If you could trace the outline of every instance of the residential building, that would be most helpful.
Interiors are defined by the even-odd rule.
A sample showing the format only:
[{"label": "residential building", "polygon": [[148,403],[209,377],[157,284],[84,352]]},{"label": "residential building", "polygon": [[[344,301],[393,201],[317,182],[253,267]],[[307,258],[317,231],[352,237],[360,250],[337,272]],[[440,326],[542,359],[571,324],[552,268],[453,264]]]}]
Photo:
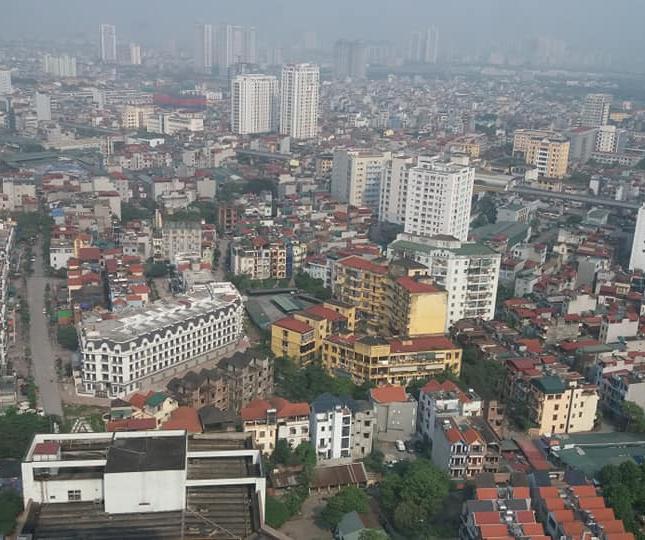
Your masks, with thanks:
[{"label": "residential building", "polygon": [[592,127],[589,128],[580,127],[569,130],[565,134],[570,141],[569,158],[569,162],[583,164],[589,161],[591,158],[596,146],[597,129]]},{"label": "residential building", "polygon": [[121,112],[121,125],[124,130],[138,130],[144,127],[146,123],[146,119],[153,113],[153,108],[149,105],[126,105]]},{"label": "residential building", "polygon": [[374,405],[376,412],[376,422],[375,435],[377,440],[393,442],[398,440],[406,441],[412,438],[416,433],[417,411],[417,401],[413,396],[407,393],[403,386],[379,386],[370,390],[369,400]]},{"label": "residential building", "polygon": [[141,46],[136,43],[129,43],[129,57],[130,65],[142,65],[142,57]]},{"label": "residential building", "polygon": [[629,269],[632,271],[640,270],[645,272],[645,202],[639,209],[638,211],[635,230],[632,245],[629,265]]},{"label": "residential building", "polygon": [[587,95],[583,103],[580,120],[581,127],[587,127],[596,128],[608,124],[610,109],[613,98],[610,94],[593,93]]},{"label": "residential building", "polygon": [[217,27],[216,32],[216,62],[221,72],[225,73],[228,68],[236,64],[256,64],[256,36],[254,27],[239,26],[227,24],[224,24]]},{"label": "residential building", "polygon": [[162,230],[162,234],[161,253],[159,253],[159,258],[173,262],[178,255],[188,253],[197,253],[202,254],[202,225],[198,222],[181,222],[166,220],[163,225]]},{"label": "residential building", "polygon": [[204,121],[203,116],[199,113],[165,113],[163,114],[151,114],[145,117],[145,127],[147,131],[151,133],[173,135],[181,131],[200,132],[204,132]]},{"label": "residential building", "polygon": [[117,397],[142,388],[156,373],[165,372],[170,375],[181,367],[185,369],[214,358],[236,345],[243,333],[243,307],[240,295],[230,283],[213,283],[198,287],[190,294],[152,303],[143,309],[118,315],[110,319],[101,320],[88,314],[81,322],[79,336],[82,367],[83,390],[90,394]]},{"label": "residential building", "polygon": [[239,412],[243,422],[243,432],[252,434],[257,447],[266,455],[272,454],[278,441],[285,440],[293,450],[302,443],[309,441],[309,424],[310,408],[307,402],[293,403],[278,397],[272,397],[265,400],[258,399],[251,402]]},{"label": "residential building", "polygon": [[441,334],[445,331],[448,309],[448,293],[444,290],[429,282],[407,276],[403,276],[395,279],[390,279],[386,290],[385,305],[383,312],[384,326],[388,326],[393,335],[412,337],[433,334]]},{"label": "residential building", "polygon": [[295,139],[309,139],[317,137],[318,127],[319,83],[319,66],[312,64],[289,64],[282,67],[281,84],[280,130],[281,135],[287,135]]},{"label": "residential building", "polygon": [[51,121],[52,117],[51,112],[51,97],[47,94],[36,92],[35,95],[35,106],[37,121],[40,122]]},{"label": "residential building", "polygon": [[566,137],[556,132],[535,130],[517,130],[514,135],[513,155],[521,155],[527,164],[536,167],[538,174],[547,178],[562,178],[566,176],[569,157],[570,142]]},{"label": "residential building", "polygon": [[623,369],[609,372],[603,375],[599,384],[600,402],[603,409],[615,418],[620,418],[624,417],[623,406],[625,402],[631,402],[636,404],[642,408],[645,408],[645,371],[642,364],[637,364],[637,366],[627,366],[632,369]]},{"label": "residential building", "polygon": [[449,235],[463,241],[467,240],[470,221],[471,202],[474,183],[475,168],[466,167],[453,163],[443,162],[437,157],[419,157],[417,165],[409,170],[407,194],[405,209],[404,229],[406,233],[424,236]]},{"label": "residential building", "polygon": [[338,397],[326,393],[317,397],[311,404],[310,425],[309,434],[319,462],[362,459],[372,452],[375,411],[372,405],[366,401],[353,400],[347,397]]},{"label": "residential building", "polygon": [[330,335],[324,340],[322,350],[322,361],[325,368],[331,373],[349,376],[358,384],[369,382],[378,385],[388,384],[405,386],[412,381],[446,371],[459,375],[461,367],[462,350],[449,339],[443,336],[428,336],[412,338],[385,338],[376,336],[338,335]]},{"label": "residential building", "polygon": [[626,338],[635,337],[639,332],[640,323],[638,313],[631,312],[624,315],[607,315],[603,317],[600,327],[599,334],[599,341],[602,343],[613,343]]},{"label": "residential building", "polygon": [[367,75],[367,51],[365,45],[359,41],[339,40],[334,45],[334,77],[341,80],[349,78],[355,80],[365,79]]},{"label": "residential building", "polygon": [[77,77],[77,58],[66,55],[54,56],[55,55],[45,54],[42,60],[42,68],[45,73],[58,77],[68,78],[67,77],[73,78]]},{"label": "residential building", "polygon": [[592,430],[594,426],[599,398],[596,385],[585,383],[583,378],[579,374],[571,373],[565,376],[549,375],[534,378],[529,381],[528,398],[529,420],[536,425],[539,435],[544,435],[560,433],[572,433]]},{"label": "residential building", "polygon": [[266,480],[260,451],[254,448],[248,435],[241,433],[187,435],[185,430],[147,431],[63,434],[38,434],[34,436],[22,464],[22,487],[24,506],[27,510],[19,535],[37,537],[110,536],[123,537],[125,531],[149,531],[157,538],[188,538],[195,535],[210,536],[215,522],[229,534],[243,539],[259,532],[264,523],[265,487]]},{"label": "residential building", "polygon": [[595,152],[606,153],[621,153],[624,149],[626,141],[626,131],[618,128],[615,126],[603,125],[596,130],[596,137]]},{"label": "residential building", "polygon": [[329,335],[338,335],[354,331],[355,319],[355,308],[352,308],[353,312],[349,317],[345,316],[331,304],[325,303],[323,305],[317,304],[311,306],[299,312],[293,314],[294,318],[306,323],[314,329],[314,337],[316,345],[316,353],[320,353],[323,340]]},{"label": "residential building", "polygon": [[487,320],[494,318],[497,289],[501,259],[501,254],[484,245],[470,242],[462,242],[446,236],[437,236],[430,238],[402,233],[398,235],[396,240],[388,246],[388,259],[406,258],[420,263],[427,267],[427,275],[434,280],[435,284],[448,292],[447,330],[456,321],[466,318],[481,318]]},{"label": "residential building", "polygon": [[407,57],[408,61],[412,63],[429,64],[436,64],[438,59],[439,47],[439,31],[437,27],[430,27],[425,30],[413,33],[410,38]]},{"label": "residential building", "polygon": [[414,158],[406,156],[393,156],[388,160],[383,168],[383,175],[380,184],[381,187],[379,205],[379,221],[383,221],[401,225],[405,225],[405,219],[408,185],[408,177],[410,168],[414,166],[415,162]]},{"label": "residential building", "polygon": [[440,383],[435,379],[431,379],[420,389],[417,419],[418,432],[424,437],[431,440],[436,429],[447,417],[454,417],[463,418],[477,416],[481,416],[483,403],[482,399],[472,390],[464,393],[456,384],[449,380]]},{"label": "residential building", "polygon": [[114,25],[106,24],[99,24],[99,54],[101,62],[108,64],[115,64],[117,61],[117,45],[116,28]]},{"label": "residential building", "polygon": [[11,70],[0,69],[0,96],[12,94],[13,91],[12,84]]},{"label": "residential building", "polygon": [[356,207],[366,207],[378,212],[381,190],[381,181],[385,165],[390,158],[390,153],[374,152],[336,148],[334,152],[331,185],[331,194],[334,199],[340,202],[344,202]]},{"label": "residential building", "polygon": [[271,349],[274,355],[281,357],[287,357],[295,361],[301,365],[308,363],[313,360],[316,354],[316,344],[314,328],[305,322],[292,317],[285,317],[274,322],[271,327]]},{"label": "residential building", "polygon": [[388,267],[357,256],[350,256],[336,261],[336,278],[332,286],[335,298],[345,303],[356,306],[358,317],[377,323],[383,320],[385,307],[386,289],[388,281]]},{"label": "residential building", "polygon": [[272,76],[257,74],[236,75],[231,84],[231,130],[235,133],[242,135],[273,132],[278,130],[279,110],[279,88],[277,79]]},{"label": "residential building", "polygon": [[214,62],[214,53],[215,51],[213,37],[213,28],[212,24],[197,24],[195,30],[196,30],[195,47],[195,56],[196,66],[198,70],[207,73],[211,72]]}]

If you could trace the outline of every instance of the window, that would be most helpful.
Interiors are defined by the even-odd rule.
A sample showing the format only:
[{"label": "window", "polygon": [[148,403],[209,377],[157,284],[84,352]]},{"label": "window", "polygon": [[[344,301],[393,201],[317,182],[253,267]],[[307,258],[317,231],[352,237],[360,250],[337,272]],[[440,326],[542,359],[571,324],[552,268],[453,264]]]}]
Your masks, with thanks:
[{"label": "window", "polygon": [[67,494],[68,496],[68,501],[80,501],[81,499],[81,491],[79,490],[68,490]]}]

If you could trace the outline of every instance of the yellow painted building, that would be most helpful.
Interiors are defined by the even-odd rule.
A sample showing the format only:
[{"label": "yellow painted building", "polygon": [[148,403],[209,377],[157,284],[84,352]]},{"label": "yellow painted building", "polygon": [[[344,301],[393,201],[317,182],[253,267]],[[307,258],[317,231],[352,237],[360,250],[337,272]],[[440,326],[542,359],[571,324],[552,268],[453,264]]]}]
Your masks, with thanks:
[{"label": "yellow painted building", "polygon": [[386,307],[383,312],[385,322],[393,334],[411,337],[432,334],[443,334],[446,326],[448,299],[448,293],[437,286],[405,276],[390,281],[386,301]]},{"label": "yellow painted building", "polygon": [[334,311],[345,317],[348,331],[353,332],[355,328],[356,320],[356,307],[351,304],[348,304],[335,299],[329,299],[323,303],[324,307],[325,307]]},{"label": "yellow painted building", "polygon": [[462,350],[445,336],[426,336],[407,339],[389,339],[373,336],[341,336],[331,335],[323,341],[322,354],[323,364],[330,373],[342,372],[350,375],[353,381],[360,384],[368,381],[377,385],[385,384],[406,385],[413,380],[426,377],[449,370],[458,376],[461,368]]},{"label": "yellow painted building", "polygon": [[309,362],[314,358],[316,352],[315,329],[306,323],[293,317],[287,317],[274,322],[271,327],[271,349],[273,354],[277,357],[287,357],[295,361],[300,364],[305,364]]},{"label": "yellow painted building", "polygon": [[336,277],[334,285],[334,295],[341,302],[355,306],[359,317],[376,322],[382,320],[387,281],[388,267],[357,256],[349,256],[338,261],[336,265]]},{"label": "yellow painted building", "polygon": [[517,130],[514,135],[513,155],[522,155],[526,163],[537,168],[539,174],[548,178],[562,178],[566,176],[569,156],[570,145],[569,140],[558,132],[547,130]]},{"label": "yellow painted building", "polygon": [[585,382],[581,375],[571,373],[572,377],[560,376],[548,376],[538,377],[530,380],[528,399],[529,419],[536,425],[540,435],[583,432],[593,430],[599,398],[596,386]]}]

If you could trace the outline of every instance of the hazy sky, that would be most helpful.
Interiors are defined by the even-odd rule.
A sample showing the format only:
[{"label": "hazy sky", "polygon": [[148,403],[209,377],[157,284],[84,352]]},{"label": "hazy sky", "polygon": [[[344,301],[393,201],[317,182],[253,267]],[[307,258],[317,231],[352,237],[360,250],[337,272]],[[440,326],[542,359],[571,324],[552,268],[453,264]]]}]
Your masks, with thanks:
[{"label": "hazy sky", "polygon": [[394,42],[403,42],[411,31],[432,25],[439,26],[443,43],[462,50],[476,50],[494,43],[508,43],[527,36],[543,35],[563,39],[578,48],[587,47],[596,51],[604,50],[622,58],[641,57],[645,54],[645,0],[233,0],[0,0],[0,39],[29,36],[54,37],[82,33],[92,37],[99,22],[115,23],[119,38],[157,44],[173,37],[188,43],[194,23],[203,22],[256,25],[258,42],[285,45],[301,39],[304,31],[315,31],[325,46],[338,38],[388,39]]}]

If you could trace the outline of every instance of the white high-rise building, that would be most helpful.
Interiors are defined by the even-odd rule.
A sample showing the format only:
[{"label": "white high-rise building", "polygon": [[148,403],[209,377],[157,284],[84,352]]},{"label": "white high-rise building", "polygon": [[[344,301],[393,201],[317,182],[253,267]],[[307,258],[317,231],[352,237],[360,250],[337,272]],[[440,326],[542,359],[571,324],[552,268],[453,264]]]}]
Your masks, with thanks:
[{"label": "white high-rise building", "polygon": [[129,47],[130,65],[142,65],[142,60],[141,45],[134,43],[130,43]]},{"label": "white high-rise building", "polygon": [[234,133],[241,134],[267,133],[277,130],[279,109],[279,85],[276,77],[259,74],[245,74],[236,76],[231,82],[231,128]]},{"label": "white high-rise building", "polygon": [[37,118],[38,122],[45,121],[51,121],[51,99],[49,95],[38,92],[36,92],[35,97],[35,106]]},{"label": "white high-rise building", "polygon": [[393,156],[391,160],[384,166],[381,182],[381,189],[379,207],[379,220],[402,225],[405,223],[405,212],[407,196],[408,180],[409,170],[414,166],[415,162],[414,158],[407,156]]},{"label": "white high-rise building", "polygon": [[13,89],[12,87],[11,72],[10,70],[0,70],[0,95],[7,95],[12,93]]},{"label": "white high-rise building", "polygon": [[216,45],[217,63],[220,69],[226,69],[232,65],[242,63],[255,64],[256,58],[255,27],[248,27],[231,25],[227,25],[218,26],[216,34]]},{"label": "white high-rise building", "polygon": [[418,236],[404,233],[398,235],[396,240],[389,245],[387,254],[389,259],[407,258],[425,265],[434,281],[448,292],[448,313],[446,325],[446,331],[457,321],[466,318],[480,318],[487,320],[494,319],[496,298],[501,258],[501,254],[482,244],[470,242],[463,242],[445,236],[433,237]]},{"label": "white high-rise building", "polygon": [[210,24],[198,24],[196,27],[196,32],[195,55],[196,67],[199,71],[206,72],[210,72],[214,64],[214,53],[213,26]]},{"label": "white high-rise building", "polygon": [[580,125],[583,127],[598,127],[608,124],[610,111],[610,108],[613,98],[610,94],[588,94],[585,98],[582,109],[580,121]]},{"label": "white high-rise building", "polygon": [[49,54],[45,54],[42,60],[42,67],[44,72],[51,75],[62,77],[77,77],[77,62],[76,58],[67,55],[55,56]]},{"label": "white high-rise building", "polygon": [[433,64],[437,63],[438,58],[439,38],[439,30],[435,27],[431,27],[421,32],[416,32],[411,35],[408,52],[408,60],[415,63],[429,63]]},{"label": "white high-rise building", "polygon": [[344,202],[356,207],[366,207],[378,212],[381,187],[381,182],[384,168],[391,156],[390,153],[376,152],[338,148],[334,152],[331,182],[331,194],[334,199],[340,202]]},{"label": "white high-rise building", "polygon": [[645,204],[639,209],[637,218],[629,265],[629,270],[638,270],[645,271]]},{"label": "white high-rise building", "polygon": [[308,139],[317,137],[318,125],[319,83],[319,66],[312,64],[289,64],[282,67],[281,88],[280,133],[284,135],[288,135],[295,139]]},{"label": "white high-rise building", "polygon": [[441,161],[438,157],[419,157],[417,165],[409,170],[405,209],[405,233],[424,236],[449,235],[463,241],[467,240],[469,228],[475,169],[450,162]]},{"label": "white high-rise building", "polygon": [[114,25],[106,24],[102,24],[99,26],[100,38],[100,58],[103,63],[117,63],[117,47],[116,28]]},{"label": "white high-rise building", "polygon": [[611,125],[603,125],[598,128],[596,132],[595,151],[597,152],[610,153],[616,153],[621,151],[624,146],[626,130],[619,129]]}]

